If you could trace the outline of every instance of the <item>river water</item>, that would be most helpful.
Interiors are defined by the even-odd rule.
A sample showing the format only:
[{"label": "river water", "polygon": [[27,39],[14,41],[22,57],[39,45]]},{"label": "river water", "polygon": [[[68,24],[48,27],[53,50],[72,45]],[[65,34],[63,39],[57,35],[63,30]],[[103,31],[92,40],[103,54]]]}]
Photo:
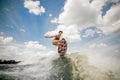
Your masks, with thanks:
[{"label": "river water", "polygon": [[52,55],[47,55],[36,57],[38,58],[30,61],[29,62],[29,63],[24,61],[19,64],[0,64],[0,80],[120,80],[120,73],[113,70],[107,69],[103,69],[99,68],[94,65],[90,63],[89,58],[87,55],[85,55],[77,53],[70,53],[72,54],[68,54],[64,57],[59,57],[59,56],[54,54]]}]

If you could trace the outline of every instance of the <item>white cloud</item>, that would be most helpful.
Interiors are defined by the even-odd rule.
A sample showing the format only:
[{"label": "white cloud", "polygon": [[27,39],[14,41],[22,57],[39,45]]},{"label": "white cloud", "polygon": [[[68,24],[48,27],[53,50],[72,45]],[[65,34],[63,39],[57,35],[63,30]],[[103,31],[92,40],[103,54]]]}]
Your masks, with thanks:
[{"label": "white cloud", "polygon": [[104,43],[101,43],[97,46],[100,48],[107,47],[108,45]]},{"label": "white cloud", "polygon": [[27,41],[29,42],[25,42],[25,47],[31,49],[44,50],[46,49],[46,47],[42,45],[40,45],[38,41]]},{"label": "white cloud", "polygon": [[59,23],[61,23],[67,25],[75,24],[79,26],[77,27],[81,27],[80,28],[84,26],[94,25],[92,24],[94,24],[97,17],[100,11],[98,8],[94,8],[100,5],[98,5],[93,7],[92,6],[89,2],[89,0],[67,0],[67,1],[64,7],[64,11],[59,15]]},{"label": "white cloud", "polygon": [[31,59],[32,58],[36,58],[34,57],[39,56],[45,53],[47,53],[45,54],[49,53],[50,50],[47,49],[46,46],[45,46],[41,44],[40,45],[38,41],[29,41],[24,43],[18,44],[20,43],[14,43],[14,41],[13,37],[8,37],[0,36],[0,59],[12,59],[24,61],[26,60],[26,61]]},{"label": "white cloud", "polygon": [[91,48],[97,48],[95,49],[100,48],[104,48],[108,46],[107,44],[103,43],[92,43],[94,44],[90,44],[89,47],[89,48],[93,49]]},{"label": "white cloud", "polygon": [[102,26],[104,27],[99,27],[106,33],[111,33],[119,29],[120,29],[120,5],[116,5],[114,6],[109,10],[108,11],[104,17],[103,18],[103,23]]},{"label": "white cloud", "polygon": [[26,32],[26,30],[21,28],[20,31],[22,32]]},{"label": "white cloud", "polygon": [[54,16],[50,13],[49,16],[50,17]]},{"label": "white cloud", "polygon": [[68,27],[67,27],[63,25],[59,25],[56,27],[58,28],[52,31],[47,32],[45,35],[53,35],[57,34],[59,30],[62,30],[63,31],[63,35],[61,36],[67,39],[67,41],[72,42],[78,41],[81,40],[78,29],[77,29],[76,25],[71,25]]},{"label": "white cloud", "polygon": [[[86,27],[95,26],[99,29],[103,31],[100,31],[105,34],[113,34],[111,33],[115,32],[120,29],[120,7],[119,9],[120,5],[119,4],[113,5],[107,12],[103,17],[102,14],[102,9],[104,5],[106,5],[107,2],[111,2],[118,3],[119,0],[93,0],[92,3],[89,3],[89,0],[67,0],[64,6],[62,14],[61,12],[59,16],[57,19],[54,19],[50,22],[55,23],[59,23],[59,25],[58,26],[64,25],[65,26],[64,29],[68,29],[70,26],[75,25],[77,26],[73,28],[77,28],[72,30],[74,30],[79,31],[76,33],[78,33],[82,30],[82,28]],[[91,36],[97,31],[89,30],[90,31],[86,32],[87,35],[85,36],[90,36],[91,34]],[[72,41],[71,33],[69,30],[67,34],[69,34],[69,39]],[[77,38],[79,36],[81,35],[79,34],[79,35],[77,34]],[[59,27],[57,27],[58,28],[54,30],[58,30]],[[76,36],[76,35],[72,35],[72,36]]]},{"label": "white cloud", "polygon": [[93,36],[97,35],[101,36],[102,35],[102,31],[99,29],[94,27],[94,29],[91,27],[85,28],[85,31],[82,32],[84,33],[80,36],[85,37],[95,37]]},{"label": "white cloud", "polygon": [[49,22],[54,23],[58,23],[58,19],[56,18],[53,19]]},{"label": "white cloud", "polygon": [[[61,25],[65,25],[66,29],[68,29],[67,34],[70,34],[66,36],[69,36],[69,40],[73,42],[75,42],[77,40],[81,40],[80,38],[80,34],[77,33],[79,33],[81,28],[84,26],[90,24],[88,25],[92,25],[94,22],[95,19],[96,21],[96,16],[98,13],[97,9],[96,8],[94,9],[91,8],[91,5],[90,5],[88,0],[67,0],[67,1],[64,7],[64,11],[59,15],[58,19],[58,23]],[[75,27],[72,27],[72,30],[71,28],[72,25],[75,25]],[[71,30],[69,30],[69,26],[70,28]],[[74,34],[71,33],[74,32]]]},{"label": "white cloud", "polygon": [[0,44],[8,44],[12,42],[13,41],[13,37],[6,37],[0,36]]},{"label": "white cloud", "polygon": [[96,32],[95,30],[91,29],[87,29],[84,34],[84,35],[81,36],[85,37],[93,37]]},{"label": "white cloud", "polygon": [[35,1],[29,0],[25,0],[24,5],[24,7],[28,9],[30,13],[37,15],[42,15],[40,14],[45,13],[45,8],[44,7],[40,5],[40,1]]},{"label": "white cloud", "polygon": [[90,45],[89,44],[89,48],[95,48],[96,44],[95,43]]}]

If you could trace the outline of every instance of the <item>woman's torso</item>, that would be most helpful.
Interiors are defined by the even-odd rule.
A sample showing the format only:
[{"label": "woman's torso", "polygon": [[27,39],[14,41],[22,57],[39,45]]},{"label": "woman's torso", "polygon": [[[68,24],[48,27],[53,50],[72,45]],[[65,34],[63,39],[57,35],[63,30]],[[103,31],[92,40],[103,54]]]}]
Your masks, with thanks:
[{"label": "woman's torso", "polygon": [[53,39],[56,40],[60,40],[61,35],[57,34],[59,35],[55,35],[57,36]]}]

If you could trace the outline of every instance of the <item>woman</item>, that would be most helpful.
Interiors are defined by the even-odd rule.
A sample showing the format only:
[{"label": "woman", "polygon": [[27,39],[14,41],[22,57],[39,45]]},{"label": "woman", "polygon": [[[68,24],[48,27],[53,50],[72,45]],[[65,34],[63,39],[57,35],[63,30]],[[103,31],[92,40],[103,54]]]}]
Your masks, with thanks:
[{"label": "woman", "polygon": [[59,42],[61,41],[60,38],[63,33],[63,31],[59,31],[58,34],[57,34],[53,36],[45,36],[45,38],[54,38],[53,43],[53,45],[58,46]]}]

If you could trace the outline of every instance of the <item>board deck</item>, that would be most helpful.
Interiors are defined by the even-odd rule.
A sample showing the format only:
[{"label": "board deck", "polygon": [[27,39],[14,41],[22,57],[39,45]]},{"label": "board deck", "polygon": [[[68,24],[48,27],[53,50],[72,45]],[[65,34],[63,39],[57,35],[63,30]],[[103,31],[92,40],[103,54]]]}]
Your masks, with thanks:
[{"label": "board deck", "polygon": [[67,41],[63,38],[59,44],[58,45],[58,52],[60,56],[64,56],[66,54],[67,50]]}]

